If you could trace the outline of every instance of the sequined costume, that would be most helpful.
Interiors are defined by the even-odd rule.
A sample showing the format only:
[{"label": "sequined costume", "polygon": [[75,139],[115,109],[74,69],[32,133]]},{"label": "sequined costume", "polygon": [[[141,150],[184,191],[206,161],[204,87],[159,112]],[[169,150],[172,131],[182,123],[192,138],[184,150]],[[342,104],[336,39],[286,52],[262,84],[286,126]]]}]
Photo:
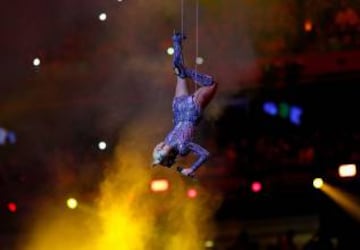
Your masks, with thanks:
[{"label": "sequined costume", "polygon": [[174,153],[184,156],[192,152],[198,156],[198,158],[190,168],[195,171],[207,160],[209,156],[209,152],[197,144],[193,142],[194,136],[195,131],[197,126],[201,119],[202,112],[198,104],[194,100],[193,95],[183,95],[185,96],[175,97],[172,104],[173,114],[173,119],[174,127],[171,132],[167,135],[165,139],[165,143],[173,147]]},{"label": "sequined costume", "polygon": [[[153,151],[153,166],[159,164],[166,167],[171,167],[174,163],[177,156],[185,156],[191,152],[197,155],[197,159],[190,168],[185,169],[179,166],[177,167],[177,171],[184,175],[193,177],[196,171],[209,157],[209,152],[197,144],[193,142],[195,131],[202,117],[203,110],[212,97],[216,90],[216,85],[212,77],[210,76],[185,67],[182,52],[182,42],[186,37],[180,33],[175,33],[172,37],[174,51],[173,60],[173,69],[176,76],[177,74],[177,86],[183,86],[186,82],[180,81],[183,84],[179,85],[179,80],[189,78],[200,87],[194,94],[184,95],[180,96],[176,94],[172,104],[173,114],[173,120],[174,126],[163,142],[158,144]],[[184,92],[188,92],[187,88]],[[176,93],[179,93],[177,88]]]}]

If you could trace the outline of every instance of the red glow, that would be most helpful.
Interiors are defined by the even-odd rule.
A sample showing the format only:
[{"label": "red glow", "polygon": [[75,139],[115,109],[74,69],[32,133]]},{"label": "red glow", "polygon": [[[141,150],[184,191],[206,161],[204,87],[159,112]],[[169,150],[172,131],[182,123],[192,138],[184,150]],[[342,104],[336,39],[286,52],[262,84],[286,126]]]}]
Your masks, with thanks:
[{"label": "red glow", "polygon": [[261,191],[262,189],[262,184],[260,182],[256,181],[254,182],[253,182],[251,186],[251,190],[256,193]]},{"label": "red glow", "polygon": [[8,210],[13,213],[15,213],[17,211],[17,207],[16,203],[12,202],[9,202],[7,205]]},{"label": "red glow", "polygon": [[304,24],[304,30],[307,32],[311,32],[313,28],[313,25],[311,21],[310,20],[306,20]]},{"label": "red glow", "polygon": [[189,190],[188,188],[187,195],[189,198],[195,198],[197,195],[197,190],[194,188],[190,188]]}]

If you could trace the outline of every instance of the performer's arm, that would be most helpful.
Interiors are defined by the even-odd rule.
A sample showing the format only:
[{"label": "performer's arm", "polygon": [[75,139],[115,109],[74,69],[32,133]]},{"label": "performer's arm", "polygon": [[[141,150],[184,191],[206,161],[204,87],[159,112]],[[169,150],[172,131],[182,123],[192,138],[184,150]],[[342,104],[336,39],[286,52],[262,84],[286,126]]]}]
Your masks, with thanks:
[{"label": "performer's arm", "polygon": [[187,144],[189,145],[188,146],[189,150],[193,152],[194,154],[198,156],[198,159],[192,164],[191,169],[194,172],[202,165],[207,161],[210,155],[208,151],[199,145],[191,142]]}]

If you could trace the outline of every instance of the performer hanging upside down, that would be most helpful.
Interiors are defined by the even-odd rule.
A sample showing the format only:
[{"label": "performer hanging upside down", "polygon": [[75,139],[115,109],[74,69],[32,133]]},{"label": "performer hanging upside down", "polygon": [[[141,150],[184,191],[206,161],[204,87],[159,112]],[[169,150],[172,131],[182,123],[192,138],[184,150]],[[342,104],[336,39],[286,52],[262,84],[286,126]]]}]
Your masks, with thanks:
[{"label": "performer hanging upside down", "polygon": [[[217,85],[213,78],[207,75],[199,73],[194,70],[185,67],[182,51],[182,42],[185,38],[183,34],[179,33],[175,33],[172,38],[174,51],[173,60],[173,68],[177,77],[176,90],[172,106],[174,127],[165,138],[165,140],[156,145],[153,151],[153,166],[160,165],[167,167],[171,167],[178,156],[185,156],[191,153],[197,154],[197,159],[190,168],[177,167],[177,171],[186,176],[194,177],[196,172],[200,166],[204,164],[207,160],[209,156],[209,152],[199,145],[193,142],[194,134],[195,130],[201,119],[203,111],[212,99],[216,91]],[[194,93],[189,93],[187,82],[188,78],[200,86]]]}]

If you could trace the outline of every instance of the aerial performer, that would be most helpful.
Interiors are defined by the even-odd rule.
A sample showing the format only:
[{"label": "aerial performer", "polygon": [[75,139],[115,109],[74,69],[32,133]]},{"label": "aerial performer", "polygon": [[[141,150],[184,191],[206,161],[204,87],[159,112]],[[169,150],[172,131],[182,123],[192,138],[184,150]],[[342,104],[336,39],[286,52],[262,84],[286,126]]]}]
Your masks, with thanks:
[{"label": "aerial performer", "polygon": [[[170,168],[174,165],[177,157],[184,157],[191,153],[195,154],[197,157],[196,161],[189,167],[185,168],[181,166],[177,166],[176,170],[185,176],[194,177],[196,172],[208,159],[210,154],[206,149],[194,142],[194,135],[205,109],[213,98],[216,92],[217,84],[211,76],[197,72],[196,70],[187,68],[184,64],[184,60],[182,52],[183,48],[182,44],[185,39],[184,33],[178,32],[174,32],[172,39],[174,51],[172,62],[173,69],[176,76],[176,84],[175,93],[172,104],[173,118],[173,129],[167,135],[164,140],[157,144],[153,151],[153,166],[159,165]],[[190,80],[198,86],[193,93],[190,93],[188,85]]]}]

